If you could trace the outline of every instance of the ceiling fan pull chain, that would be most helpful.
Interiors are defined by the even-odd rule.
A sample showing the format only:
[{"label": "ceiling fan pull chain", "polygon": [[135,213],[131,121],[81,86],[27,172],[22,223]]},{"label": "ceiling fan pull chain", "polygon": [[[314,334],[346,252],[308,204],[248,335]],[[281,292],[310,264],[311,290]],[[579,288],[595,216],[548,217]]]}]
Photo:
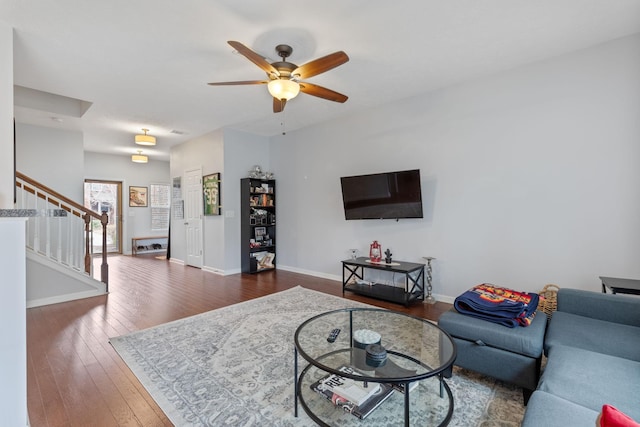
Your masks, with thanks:
[{"label": "ceiling fan pull chain", "polygon": [[282,128],[282,135],[286,135],[286,111],[282,111],[282,120],[281,124]]}]

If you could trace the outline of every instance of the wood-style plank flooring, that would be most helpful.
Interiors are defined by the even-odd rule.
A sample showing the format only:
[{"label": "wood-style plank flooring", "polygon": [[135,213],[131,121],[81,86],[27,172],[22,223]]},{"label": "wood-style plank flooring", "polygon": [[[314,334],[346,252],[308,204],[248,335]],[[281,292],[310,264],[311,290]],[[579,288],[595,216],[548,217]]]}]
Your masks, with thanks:
[{"label": "wood-style plank flooring", "polygon": [[[110,295],[35,308],[27,309],[28,407],[31,425],[35,427],[50,426],[171,426],[172,424],[109,344],[109,338],[291,288],[298,285],[337,296],[343,296],[340,282],[278,270],[254,275],[239,274],[224,277],[145,255],[136,257],[114,256],[109,258],[110,274]],[[408,308],[346,293],[343,297],[435,320],[450,307],[449,303],[438,303],[434,305],[416,304]]]}]

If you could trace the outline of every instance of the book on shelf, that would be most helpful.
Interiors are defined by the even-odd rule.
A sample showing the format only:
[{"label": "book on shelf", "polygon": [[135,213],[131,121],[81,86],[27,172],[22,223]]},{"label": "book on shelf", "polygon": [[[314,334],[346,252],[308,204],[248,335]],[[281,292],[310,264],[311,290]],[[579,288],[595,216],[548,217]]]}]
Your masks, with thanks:
[{"label": "book on shelf", "polygon": [[[382,383],[369,383],[365,386],[364,382],[347,378],[334,374],[329,374],[310,385],[311,389],[320,394],[335,405],[361,419],[365,418],[392,394],[394,389],[390,384]],[[349,365],[344,365],[339,368],[339,371],[355,375],[362,375],[356,370]]]}]

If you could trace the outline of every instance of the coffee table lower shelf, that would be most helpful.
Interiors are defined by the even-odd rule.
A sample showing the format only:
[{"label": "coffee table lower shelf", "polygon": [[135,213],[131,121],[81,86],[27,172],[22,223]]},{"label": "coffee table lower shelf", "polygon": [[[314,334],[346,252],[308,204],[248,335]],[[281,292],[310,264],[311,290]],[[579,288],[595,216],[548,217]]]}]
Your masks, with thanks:
[{"label": "coffee table lower shelf", "polygon": [[[321,395],[310,388],[313,383],[328,373],[315,366],[309,364],[301,372],[295,383],[297,391],[296,414],[298,402],[312,420],[320,426],[332,426],[401,425],[401,419],[410,420],[408,426],[446,426],[450,422],[453,412],[453,398],[452,393],[446,381],[438,376],[431,377],[418,381],[418,385],[409,392],[409,402],[406,402],[405,394],[396,390],[364,419],[358,417],[341,409]],[[409,410],[409,417],[405,416],[407,406]]]}]

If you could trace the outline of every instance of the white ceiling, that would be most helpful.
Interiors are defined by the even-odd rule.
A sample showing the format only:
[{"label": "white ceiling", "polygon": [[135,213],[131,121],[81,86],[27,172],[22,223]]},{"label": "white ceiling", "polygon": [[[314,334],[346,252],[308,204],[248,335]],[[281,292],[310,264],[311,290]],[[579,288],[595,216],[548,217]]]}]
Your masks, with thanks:
[{"label": "white ceiling", "polygon": [[[396,2],[364,0],[278,2],[269,0],[0,0],[0,19],[14,27],[14,84],[92,103],[82,118],[16,105],[16,121],[55,128],[82,130],[86,150],[127,155],[136,151],[133,135],[146,127],[158,140],[157,147],[143,150],[152,158],[167,160],[170,146],[226,126],[268,136],[282,132],[282,121],[289,131],[367,108],[503,70],[640,32],[640,0],[410,0]],[[266,74],[244,57],[234,53],[226,40],[238,40],[274,62],[276,44],[287,43],[295,49],[289,60],[299,65],[341,49],[349,55],[350,62],[308,81],[350,96],[345,105],[302,94],[288,103],[284,113],[275,114],[265,85],[210,87],[206,82],[263,79]]]}]

